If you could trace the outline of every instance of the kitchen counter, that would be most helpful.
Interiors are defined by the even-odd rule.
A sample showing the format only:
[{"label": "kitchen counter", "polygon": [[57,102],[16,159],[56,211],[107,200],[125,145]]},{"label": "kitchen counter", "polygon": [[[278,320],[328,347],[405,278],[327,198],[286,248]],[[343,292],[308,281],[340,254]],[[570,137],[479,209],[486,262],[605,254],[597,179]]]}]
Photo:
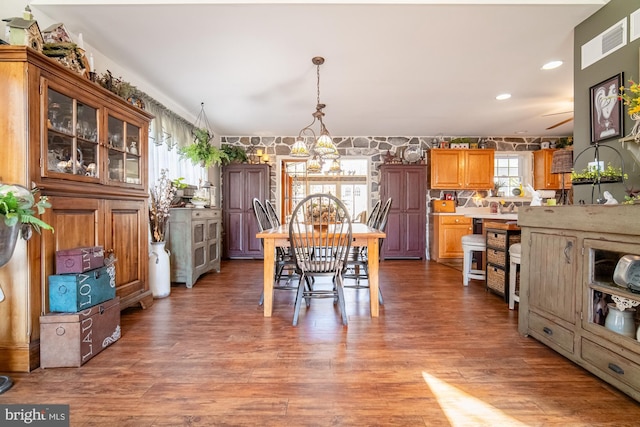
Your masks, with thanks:
[{"label": "kitchen counter", "polygon": [[486,220],[507,221],[515,221],[519,218],[517,212],[511,212],[503,214],[491,213],[489,208],[464,208],[458,207],[455,212],[446,213],[448,212],[431,213],[435,216],[445,216],[462,215],[468,217]]}]

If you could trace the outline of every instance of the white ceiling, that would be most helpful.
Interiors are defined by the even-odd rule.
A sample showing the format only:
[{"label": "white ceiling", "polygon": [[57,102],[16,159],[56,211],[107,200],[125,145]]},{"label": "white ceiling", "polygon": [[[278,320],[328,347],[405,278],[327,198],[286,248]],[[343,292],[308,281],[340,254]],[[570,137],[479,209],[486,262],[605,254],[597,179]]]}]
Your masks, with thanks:
[{"label": "white ceiling", "polygon": [[[316,70],[311,57],[322,56],[327,60],[320,68],[320,100],[327,105],[325,123],[333,136],[400,136],[423,135],[468,136],[515,135],[524,130],[524,136],[559,136],[572,134],[572,121],[550,131],[546,128],[572,116],[573,103],[573,28],[603,6],[609,0],[537,1],[451,1],[359,2],[243,1],[191,0],[188,5],[168,1],[36,0],[30,2],[36,16],[39,10],[74,33],[83,33],[83,38],[110,59],[135,71],[177,104],[197,116],[202,101],[210,124],[221,135],[296,136],[302,127],[310,123],[316,103]],[[561,68],[542,72],[542,64],[557,59],[565,61]],[[494,96],[507,91],[513,95],[510,100],[498,102]]]}]

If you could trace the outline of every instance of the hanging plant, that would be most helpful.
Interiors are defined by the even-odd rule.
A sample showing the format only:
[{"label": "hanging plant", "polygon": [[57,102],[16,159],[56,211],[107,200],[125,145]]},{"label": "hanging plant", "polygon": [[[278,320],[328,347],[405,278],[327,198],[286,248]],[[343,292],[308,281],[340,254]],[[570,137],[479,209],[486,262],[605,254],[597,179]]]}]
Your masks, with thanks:
[{"label": "hanging plant", "polygon": [[196,120],[192,133],[195,141],[191,144],[181,148],[177,151],[181,157],[190,160],[193,164],[208,168],[214,165],[220,165],[225,161],[229,160],[227,154],[222,150],[211,144],[214,136],[210,128],[204,109],[204,103],[201,103],[201,110]]},{"label": "hanging plant", "polygon": [[213,137],[207,129],[203,128],[194,128],[193,132],[194,138],[194,142],[191,144],[180,148],[178,152],[181,157],[190,160],[193,164],[208,168],[214,165],[221,165],[223,161],[228,161],[228,156],[224,151],[211,144]]}]

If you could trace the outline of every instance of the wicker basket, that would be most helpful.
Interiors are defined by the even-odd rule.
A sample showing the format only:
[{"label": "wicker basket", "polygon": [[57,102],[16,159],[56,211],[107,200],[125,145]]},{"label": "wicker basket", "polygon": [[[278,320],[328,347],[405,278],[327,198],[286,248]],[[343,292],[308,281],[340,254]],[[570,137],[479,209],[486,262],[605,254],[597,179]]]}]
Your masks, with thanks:
[{"label": "wicker basket", "polygon": [[486,243],[488,247],[502,248],[506,248],[506,233],[501,233],[489,231],[487,234],[487,241]]},{"label": "wicker basket", "polygon": [[489,266],[487,270],[487,288],[503,296],[504,296],[505,292],[505,270],[495,267],[491,267]]},{"label": "wicker basket", "polygon": [[499,266],[504,268],[506,265],[506,255],[505,251],[488,248],[487,251],[487,262],[495,266]]}]

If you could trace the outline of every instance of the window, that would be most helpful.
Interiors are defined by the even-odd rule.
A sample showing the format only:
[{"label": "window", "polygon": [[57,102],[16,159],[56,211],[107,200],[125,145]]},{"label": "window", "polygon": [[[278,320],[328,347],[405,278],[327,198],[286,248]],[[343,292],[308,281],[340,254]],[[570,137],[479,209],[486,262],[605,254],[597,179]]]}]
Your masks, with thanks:
[{"label": "window", "polygon": [[322,172],[315,174],[307,174],[306,169],[306,161],[298,159],[283,159],[278,162],[279,173],[282,178],[279,182],[280,186],[277,190],[277,195],[284,217],[290,214],[297,203],[309,194],[318,193],[329,193],[338,197],[345,205],[353,220],[362,212],[369,209],[369,175],[368,171],[369,163],[369,158],[342,158],[340,161],[342,173],[337,174],[329,172],[330,161],[323,164]]},{"label": "window", "polygon": [[502,184],[498,190],[502,195],[507,197],[513,195],[512,191],[516,188],[520,188],[521,183],[524,187],[527,183],[533,184],[532,175],[532,156],[531,152],[496,152],[494,158],[494,182]]}]

